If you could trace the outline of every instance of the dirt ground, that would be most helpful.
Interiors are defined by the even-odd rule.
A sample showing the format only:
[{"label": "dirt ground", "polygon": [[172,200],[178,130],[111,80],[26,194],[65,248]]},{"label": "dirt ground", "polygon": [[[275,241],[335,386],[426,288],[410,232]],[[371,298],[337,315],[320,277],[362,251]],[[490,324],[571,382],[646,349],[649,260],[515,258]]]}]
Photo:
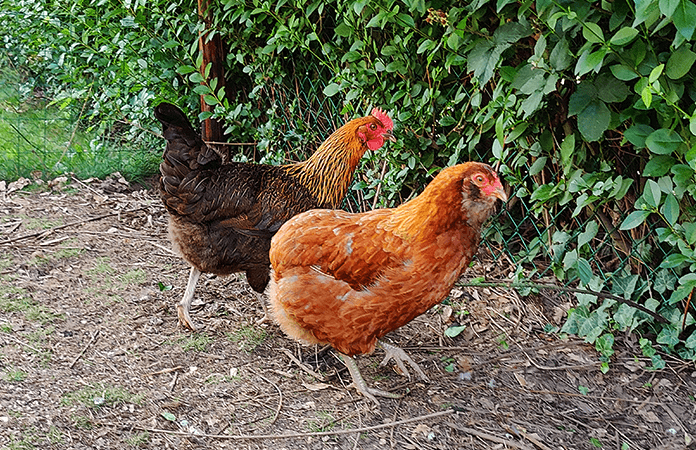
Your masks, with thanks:
[{"label": "dirt ground", "polygon": [[[189,266],[171,252],[166,230],[167,215],[155,191],[131,187],[116,175],[106,181],[62,179],[46,184],[0,183],[0,449],[110,449],[123,448],[190,449],[224,448],[239,449],[671,449],[696,448],[696,367],[664,354],[668,367],[661,371],[647,371],[635,336],[619,334],[608,374],[601,374],[597,352],[581,340],[543,333],[546,324],[559,325],[571,299],[563,296],[524,298],[508,290],[454,288],[448,300],[386,338],[405,349],[431,378],[430,382],[410,381],[390,366],[380,367],[381,353],[357,358],[370,385],[405,395],[400,400],[382,399],[379,409],[354,391],[349,374],[330,349],[303,347],[285,337],[276,324],[256,324],[264,312],[243,277],[201,276],[192,313],[202,330],[193,334],[178,327],[175,307],[186,285]],[[511,270],[482,254],[467,276],[498,276]],[[467,328],[454,338],[443,333],[455,322]]]}]

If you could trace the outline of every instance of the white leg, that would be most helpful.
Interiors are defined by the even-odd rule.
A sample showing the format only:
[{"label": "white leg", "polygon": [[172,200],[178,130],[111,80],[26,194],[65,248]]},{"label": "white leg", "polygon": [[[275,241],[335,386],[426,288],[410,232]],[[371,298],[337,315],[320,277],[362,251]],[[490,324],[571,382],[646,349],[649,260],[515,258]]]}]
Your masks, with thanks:
[{"label": "white leg", "polygon": [[256,321],[257,326],[267,322],[271,322],[266,302],[266,298],[264,294],[253,291],[255,293],[258,300],[262,307],[264,312],[264,316],[260,319]]},{"label": "white leg", "polygon": [[188,328],[192,331],[196,331],[196,327],[193,322],[190,316],[190,309],[194,296],[196,285],[201,273],[198,269],[192,266],[190,273],[187,286],[183,297],[177,306],[179,324],[185,328]]},{"label": "white leg", "polygon": [[380,365],[383,366],[391,359],[393,358],[400,370],[407,376],[409,380],[411,379],[410,375],[404,364],[404,361],[408,363],[423,381],[429,382],[428,378],[415,361],[414,361],[400,348],[380,340],[377,342],[381,348],[385,351],[386,355]]},{"label": "white leg", "polygon": [[374,388],[368,387],[358,368],[354,358],[339,352],[341,358],[348,369],[351,375],[356,388],[360,393],[375,403],[378,408],[381,405],[375,396],[397,399],[401,398],[402,396],[397,394],[391,393]]}]

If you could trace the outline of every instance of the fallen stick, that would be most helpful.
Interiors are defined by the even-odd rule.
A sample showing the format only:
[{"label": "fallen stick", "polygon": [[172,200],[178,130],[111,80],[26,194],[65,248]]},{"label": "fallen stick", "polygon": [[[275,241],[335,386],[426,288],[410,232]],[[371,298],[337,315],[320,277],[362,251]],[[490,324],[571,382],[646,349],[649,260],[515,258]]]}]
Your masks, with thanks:
[{"label": "fallen stick", "polygon": [[100,332],[98,329],[93,335],[90,341],[75,358],[69,366],[72,369],[76,363],[82,356],[86,351],[95,341]]},{"label": "fallen stick", "polygon": [[[367,427],[333,431],[300,433],[292,433],[276,435],[215,435],[199,433],[192,433],[170,430],[143,427],[138,425],[126,425],[130,428],[155,433],[185,436],[192,436],[198,438],[205,438],[235,440],[281,439],[309,437],[332,436],[368,432],[385,428],[394,427],[410,423],[423,421],[455,413],[452,409],[394,422]],[[112,423],[96,422],[97,424],[116,427],[122,427],[127,424],[116,424]]]},{"label": "fallen stick", "polygon": [[3,241],[0,242],[0,245],[8,244],[14,242],[28,238],[35,237],[43,235],[47,235],[57,230],[73,226],[80,225],[90,222],[119,215],[123,213],[131,213],[146,209],[143,207],[107,214],[91,218],[81,220],[58,226],[53,227],[49,229],[27,234]]},{"label": "fallen stick", "polygon": [[517,448],[525,450],[532,450],[531,448],[525,445],[517,443],[513,441],[506,439],[500,438],[496,436],[473,429],[466,427],[461,426],[450,422],[445,422],[446,425],[454,429],[465,433],[470,434],[489,441],[494,442],[505,445],[509,447]]}]

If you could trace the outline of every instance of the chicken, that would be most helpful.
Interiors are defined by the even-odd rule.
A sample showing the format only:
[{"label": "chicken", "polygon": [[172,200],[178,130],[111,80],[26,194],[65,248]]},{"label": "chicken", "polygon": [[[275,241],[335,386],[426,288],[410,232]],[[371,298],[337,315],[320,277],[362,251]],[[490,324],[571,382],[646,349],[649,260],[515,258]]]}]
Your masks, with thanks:
[{"label": "chicken", "polygon": [[155,108],[155,116],[162,124],[164,137],[167,142],[161,165],[160,194],[169,214],[169,233],[174,249],[192,266],[185,294],[177,306],[179,324],[192,330],[197,328],[189,315],[197,281],[202,272],[224,275],[246,271],[247,280],[266,310],[266,305],[261,296],[269,281],[270,264],[268,255],[271,238],[284,222],[296,214],[314,208],[337,208],[347,192],[360,159],[368,149],[375,150],[383,146],[385,139],[395,141],[392,120],[379,107],[372,110],[371,115],[352,120],[333,133],[308,160],[294,164],[275,166],[237,162],[223,164],[219,155],[202,141],[183,112],[172,104],[162,103]]},{"label": "chicken", "polygon": [[358,391],[378,404],[375,396],[399,398],[394,394],[368,387],[361,375],[353,356],[372,353],[378,344],[388,353],[382,364],[393,358],[401,370],[408,375],[404,361],[425,381],[428,377],[403,350],[380,340],[386,334],[406,324],[445,298],[476,253],[482,225],[491,215],[499,198],[504,202],[507,198],[497,174],[486,164],[469,162],[442,170],[420,195],[395,209],[380,209],[357,214],[325,209],[307,211],[287,221],[272,239],[270,257],[272,267],[269,294],[272,315],[287,335],[305,344],[329,344],[335,348],[348,368]]}]

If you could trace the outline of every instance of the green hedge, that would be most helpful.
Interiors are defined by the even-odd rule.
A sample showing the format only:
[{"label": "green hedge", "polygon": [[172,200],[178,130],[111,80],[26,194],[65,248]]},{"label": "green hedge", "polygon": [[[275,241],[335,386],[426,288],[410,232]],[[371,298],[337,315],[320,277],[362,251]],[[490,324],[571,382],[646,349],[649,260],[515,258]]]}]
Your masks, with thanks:
[{"label": "green hedge", "polygon": [[[600,1],[488,1],[458,2],[378,0],[350,0],[334,6],[318,1],[251,1],[223,0],[212,2],[213,28],[226,45],[226,86],[200,76],[197,37],[203,25],[196,15],[196,2],[177,5],[161,1],[36,1],[3,2],[9,14],[0,19],[5,45],[16,62],[48,85],[57,104],[85,103],[96,126],[118,119],[156,130],[151,114],[153,102],[167,99],[196,112],[199,95],[216,108],[213,116],[224,119],[231,142],[255,144],[238,151],[235,158],[273,163],[301,159],[343,121],[381,105],[396,119],[399,142],[369,154],[360,168],[353,207],[392,206],[419,192],[436,170],[472,158],[495,164],[514,192],[503,221],[496,222],[486,236],[489,245],[501,244],[517,264],[516,281],[552,274],[561,281],[594,290],[605,290],[642,304],[669,320],[666,325],[623,303],[583,294],[562,331],[579,335],[596,344],[606,364],[611,356],[615,333],[629,329],[641,333],[643,350],[658,368],[664,363],[654,348],[696,360],[696,336],[693,316],[689,313],[682,333],[684,303],[696,285],[696,228],[694,202],[696,191],[695,39],[696,7],[690,0]],[[140,128],[125,130],[137,137]]]}]

